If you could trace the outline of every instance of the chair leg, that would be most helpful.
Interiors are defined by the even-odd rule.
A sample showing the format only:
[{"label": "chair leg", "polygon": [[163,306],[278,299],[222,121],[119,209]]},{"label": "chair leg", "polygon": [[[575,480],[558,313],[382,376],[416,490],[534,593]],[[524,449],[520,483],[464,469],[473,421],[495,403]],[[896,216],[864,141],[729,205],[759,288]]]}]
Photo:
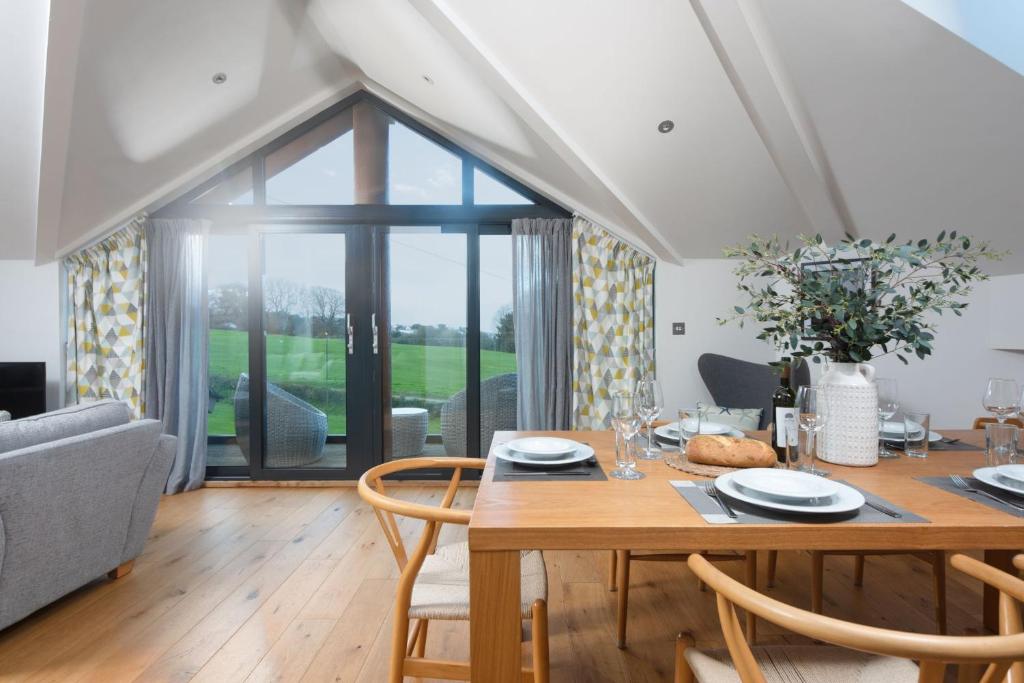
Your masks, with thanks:
[{"label": "chair leg", "polygon": [[[700,592],[706,592],[707,588],[706,584],[704,583],[702,579],[698,578],[698,588]],[[705,556],[707,553],[707,551],[699,551],[698,555]]]},{"label": "chair leg", "polygon": [[866,555],[860,554],[855,556],[855,570],[854,585],[858,587],[863,586],[865,563]]},{"label": "chair leg", "polygon": [[821,614],[823,610],[823,567],[824,553],[817,551],[812,551],[811,555],[812,561],[812,572],[811,601],[812,613]]},{"label": "chair leg", "polygon": [[674,683],[695,683],[695,677],[685,657],[686,650],[694,646],[694,640],[689,634],[681,633],[678,634],[675,646],[675,664]]},{"label": "chair leg", "polygon": [[609,573],[608,578],[609,586],[609,590],[613,592],[617,590],[616,580],[617,582],[617,551],[612,550],[609,554]]},{"label": "chair leg", "polygon": [[550,674],[548,620],[546,602],[539,598],[533,603],[532,612],[532,658],[535,683],[548,683]]},{"label": "chair leg", "polygon": [[420,623],[420,627],[415,642],[415,648],[412,656],[419,658],[424,658],[425,654],[425,650],[429,621],[424,619]]},{"label": "chair leg", "polygon": [[778,555],[778,551],[774,550],[770,550],[768,553],[767,582],[767,587],[771,588],[774,587],[776,574]]},{"label": "chair leg", "polygon": [[389,683],[403,683],[404,675],[404,667],[409,637],[409,623],[408,610],[396,604],[393,622],[391,653],[389,671]]},{"label": "chair leg", "polygon": [[944,551],[935,551],[932,558],[933,568],[934,594],[937,627],[939,634],[945,635],[947,631],[946,577],[946,559]]},{"label": "chair leg", "polygon": [[[757,551],[753,550],[746,551],[745,570],[745,580],[746,586],[756,591],[758,589],[757,582]],[[748,611],[746,613],[746,637],[749,644],[752,645],[756,642],[756,634],[757,620],[755,615]]]},{"label": "chair leg", "polygon": [[619,556],[617,560],[617,588],[618,592],[617,599],[617,646],[621,649],[626,648],[626,625],[628,606],[630,561],[630,550],[618,551]]}]

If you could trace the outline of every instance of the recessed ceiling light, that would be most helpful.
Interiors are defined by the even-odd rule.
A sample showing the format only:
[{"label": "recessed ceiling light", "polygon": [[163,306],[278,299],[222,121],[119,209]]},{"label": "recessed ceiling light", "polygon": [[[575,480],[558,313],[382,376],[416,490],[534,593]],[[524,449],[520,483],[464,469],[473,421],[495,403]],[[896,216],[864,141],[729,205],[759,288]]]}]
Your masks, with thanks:
[{"label": "recessed ceiling light", "polygon": [[227,79],[227,75],[222,72],[217,72],[212,77],[212,82],[215,84],[223,84]]},{"label": "recessed ceiling light", "polygon": [[428,75],[424,74],[423,73],[422,77],[425,82],[430,85],[433,85],[434,83],[433,79]]},{"label": "recessed ceiling light", "polygon": [[674,128],[675,123],[671,120],[665,120],[658,124],[657,128],[659,132],[663,133],[667,133],[671,132]]}]

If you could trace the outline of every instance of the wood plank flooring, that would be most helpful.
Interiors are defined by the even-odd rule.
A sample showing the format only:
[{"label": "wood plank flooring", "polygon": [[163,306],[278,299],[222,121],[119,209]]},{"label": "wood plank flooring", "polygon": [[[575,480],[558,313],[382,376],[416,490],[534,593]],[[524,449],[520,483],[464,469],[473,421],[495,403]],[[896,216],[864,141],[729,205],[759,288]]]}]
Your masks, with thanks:
[{"label": "wood plank flooring", "polygon": [[[210,488],[163,499],[147,547],[130,575],[116,581],[100,579],[0,633],[0,682],[240,681],[377,682],[386,679],[392,597],[398,570],[375,518],[352,487],[329,488]],[[607,553],[548,552],[552,681],[670,681],[675,632],[694,632],[700,647],[721,645],[712,594],[698,592],[695,578],[678,563],[634,563],[632,571],[628,649],[620,651],[614,645],[614,594],[607,590]],[[904,557],[869,558],[864,589],[853,587],[853,558],[826,558],[826,613],[871,624],[925,631],[933,630],[930,566]],[[950,572],[949,615],[951,633],[981,630],[979,586]],[[783,553],[772,596],[809,607],[810,560],[804,553]],[[449,658],[468,658],[468,628],[464,623],[431,623],[428,653]],[[444,493],[440,487],[408,486],[394,489],[399,497],[435,505]],[[465,529],[448,525],[442,532],[442,542],[464,539]],[[763,625],[762,641],[793,639]],[[456,506],[471,507],[474,487],[461,491]],[[408,538],[418,534],[418,523],[404,519],[400,529]]]}]

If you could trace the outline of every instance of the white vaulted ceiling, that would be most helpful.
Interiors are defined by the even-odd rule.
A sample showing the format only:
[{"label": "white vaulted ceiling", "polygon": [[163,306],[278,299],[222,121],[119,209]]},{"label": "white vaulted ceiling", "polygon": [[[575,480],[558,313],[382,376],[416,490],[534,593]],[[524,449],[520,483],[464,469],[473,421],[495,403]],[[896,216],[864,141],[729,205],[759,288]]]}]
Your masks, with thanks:
[{"label": "white vaulted ceiling", "polygon": [[[1024,253],[1024,232],[1017,228],[1024,205],[1019,178],[1024,177],[1024,83],[1020,75],[899,0],[644,0],[220,0],[93,0],[85,13],[76,0],[52,0],[43,129],[35,151],[39,191],[19,200],[38,214],[36,235],[11,240],[21,255],[47,260],[108,230],[138,210],[156,208],[241,155],[360,87],[374,92],[518,179],[668,259],[718,256],[722,247],[755,232],[787,235],[819,230],[832,240],[845,231],[864,236],[925,236],[953,227]],[[0,170],[11,176],[10,142],[3,140]],[[660,134],[656,125],[667,118],[675,122],[673,133]],[[12,89],[12,65],[3,62],[5,89]],[[11,189],[0,187],[0,206],[11,206]],[[1004,270],[1024,270],[1024,259],[1010,259]],[[216,71],[229,75],[224,86],[210,82]],[[31,170],[32,152],[17,159]],[[10,112],[0,104],[5,133]]]}]

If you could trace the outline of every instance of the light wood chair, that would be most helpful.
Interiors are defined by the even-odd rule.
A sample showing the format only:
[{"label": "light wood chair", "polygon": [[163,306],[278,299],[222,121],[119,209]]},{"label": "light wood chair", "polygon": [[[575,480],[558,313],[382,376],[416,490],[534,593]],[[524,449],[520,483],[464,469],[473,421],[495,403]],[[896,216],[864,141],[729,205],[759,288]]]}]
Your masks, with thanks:
[{"label": "light wood chair", "polygon": [[[687,561],[692,570],[715,591],[726,650],[705,651],[694,649],[692,637],[681,633],[676,644],[675,683],[734,681],[738,678],[743,683],[764,683],[766,679],[762,669],[771,671],[773,680],[864,681],[938,683],[944,680],[947,665],[958,665],[960,681],[979,680],[975,675],[982,666],[981,683],[998,683],[1013,666],[1014,676],[1024,660],[1024,640],[1019,602],[1024,601],[1024,581],[964,555],[953,555],[951,562],[956,569],[1000,591],[1000,636],[954,636],[919,634],[865,626],[815,614],[769,598],[730,578],[702,557],[694,555]],[[788,631],[830,644],[801,646],[786,645],[752,648],[745,639],[735,610],[736,606]],[[1024,556],[1015,559],[1016,567],[1024,567]],[[920,661],[919,667],[909,660]]]},{"label": "light wood chair", "polygon": [[[469,620],[469,559],[468,544],[464,542],[437,546],[442,523],[469,525],[471,512],[451,509],[464,469],[484,469],[485,460],[476,458],[420,457],[391,461],[374,467],[363,474],[358,483],[359,494],[374,510],[401,571],[395,599],[389,677],[390,683],[400,683],[405,676],[471,681],[470,663],[426,658],[425,652],[429,621],[434,620]],[[549,679],[548,623],[546,602],[547,578],[543,555],[538,551],[523,551],[521,559],[522,574],[521,583],[522,618],[531,622],[533,668],[522,670],[522,680],[547,683]],[[418,469],[453,469],[454,472],[439,506],[430,506],[397,499],[386,495],[383,479],[386,475]],[[424,520],[424,528],[412,553],[407,553],[395,515]],[[410,624],[414,619],[415,623],[410,636]]]},{"label": "light wood chair", "polygon": [[[660,552],[640,552],[628,550],[610,551],[609,574],[609,590],[617,593],[617,644],[620,649],[626,648],[626,639],[630,569],[632,561],[664,562],[668,561],[685,562],[692,553]],[[744,578],[746,585],[757,590],[757,551],[741,552],[731,554],[700,551],[696,553],[711,561],[744,561]],[[768,587],[773,586],[777,562],[777,551],[768,551]],[[756,618],[748,614],[746,620],[746,637],[751,642],[756,641]],[[698,585],[701,591],[707,590],[704,584],[701,580]]]},{"label": "light wood chair", "polygon": [[[976,430],[983,429],[986,424],[996,423],[998,420],[994,417],[979,417],[974,420],[972,429]],[[1008,418],[1003,422],[1016,426],[1020,428],[1024,428],[1024,421],[1017,418]]]}]

